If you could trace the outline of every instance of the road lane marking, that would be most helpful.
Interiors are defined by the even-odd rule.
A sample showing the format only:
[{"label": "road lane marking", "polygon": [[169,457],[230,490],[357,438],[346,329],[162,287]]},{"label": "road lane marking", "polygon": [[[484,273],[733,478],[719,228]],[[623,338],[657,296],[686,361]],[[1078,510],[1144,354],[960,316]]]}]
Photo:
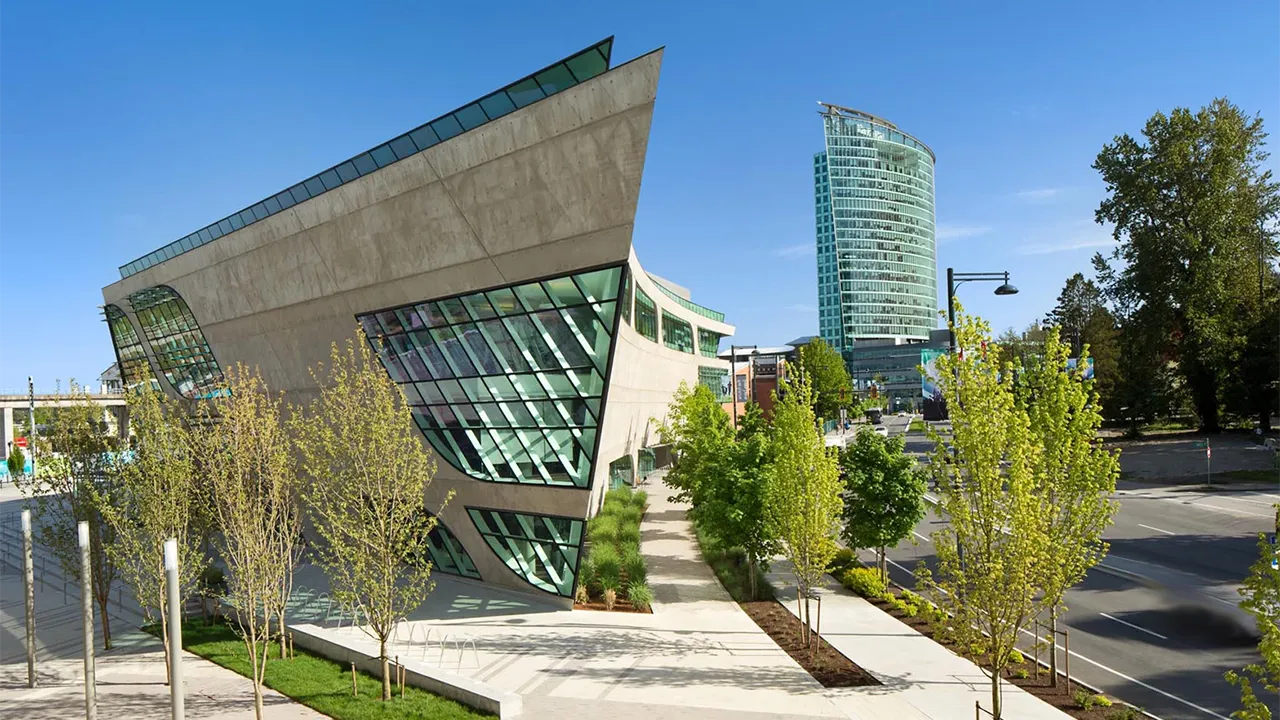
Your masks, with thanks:
[{"label": "road lane marking", "polygon": [[1175,533],[1165,530],[1151,526],[1139,523],[1138,526],[1144,528],[1166,534],[1167,535],[1175,535]]},{"label": "road lane marking", "polygon": [[1246,510],[1226,508],[1205,503],[1196,503],[1192,501],[1183,501],[1183,503],[1197,507],[1214,510],[1229,514],[1237,515],[1241,514],[1264,518],[1271,517],[1270,515],[1252,512]]},{"label": "road lane marking", "polygon": [[[1231,720],[1231,718],[1224,716],[1190,701],[1151,685],[1084,656],[1074,651],[1065,650],[1071,655],[1121,679],[1139,686],[1194,709],[1218,720]],[[914,573],[891,559],[886,558],[887,562],[905,572],[912,577],[916,577]],[[1034,633],[1024,628],[1020,628],[1021,632],[1031,637],[1036,638]],[[1055,643],[1056,648],[1066,650],[1062,646]]]},{"label": "road lane marking", "polygon": [[1141,627],[1132,623],[1120,619],[1106,613],[1098,613],[1103,617],[1137,630],[1167,641],[1168,637],[1150,630]]},{"label": "road lane marking", "polygon": [[925,542],[931,542],[931,539],[912,529],[912,532],[916,537]]}]

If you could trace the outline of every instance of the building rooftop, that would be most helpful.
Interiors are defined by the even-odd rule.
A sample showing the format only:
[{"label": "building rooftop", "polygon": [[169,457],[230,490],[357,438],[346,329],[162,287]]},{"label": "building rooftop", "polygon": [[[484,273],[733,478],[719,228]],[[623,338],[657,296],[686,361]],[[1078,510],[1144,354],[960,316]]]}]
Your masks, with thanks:
[{"label": "building rooftop", "polygon": [[119,268],[121,277],[125,278],[289,208],[503,116],[600,75],[610,68],[613,35],[462,107],[445,114],[411,131],[334,166],[270,197],[188,235]]},{"label": "building rooftop", "polygon": [[868,121],[882,126],[902,136],[901,142],[910,145],[916,145],[929,154],[936,163],[936,155],[928,145],[911,135],[904,132],[891,122],[878,116],[858,110],[824,102],[819,100],[818,103],[823,109],[819,111],[820,114],[838,117],[848,117]]}]

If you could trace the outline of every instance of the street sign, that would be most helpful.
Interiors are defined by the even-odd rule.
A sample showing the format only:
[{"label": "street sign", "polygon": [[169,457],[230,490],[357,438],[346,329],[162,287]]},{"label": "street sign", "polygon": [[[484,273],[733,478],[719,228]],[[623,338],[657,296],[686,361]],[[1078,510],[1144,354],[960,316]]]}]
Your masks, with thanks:
[{"label": "street sign", "polygon": [[1273,533],[1268,535],[1268,542],[1272,545],[1277,545],[1277,535]]},{"label": "street sign", "polygon": [[13,444],[18,447],[25,449],[28,447],[28,442],[26,437],[18,437],[14,439]]}]

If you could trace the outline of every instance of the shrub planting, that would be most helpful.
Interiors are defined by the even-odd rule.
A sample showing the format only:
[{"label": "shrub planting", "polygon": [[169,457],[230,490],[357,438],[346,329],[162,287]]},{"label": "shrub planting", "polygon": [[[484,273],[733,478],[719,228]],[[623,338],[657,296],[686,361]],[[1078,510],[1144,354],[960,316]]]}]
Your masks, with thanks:
[{"label": "shrub planting", "polygon": [[653,596],[649,586],[643,582],[632,582],[627,589],[627,595],[628,599],[635,608],[642,610],[649,610],[652,604]]},{"label": "shrub planting", "polygon": [[[609,491],[598,514],[588,522],[586,552],[579,569],[578,588],[575,592],[575,603],[587,604],[593,599],[603,602],[607,609],[613,609],[620,597],[626,597],[634,608],[647,609],[652,596],[648,594],[646,563],[640,549],[640,522],[647,503],[647,494],[624,487]],[[633,589],[641,594],[636,599],[631,596]]]},{"label": "shrub planting", "polygon": [[853,551],[846,548],[842,548],[837,551],[828,568],[828,572],[838,579],[844,571],[858,565],[858,561]]},{"label": "shrub planting", "polygon": [[856,567],[846,570],[840,577],[840,581],[843,586],[864,598],[873,599],[881,598],[885,593],[887,589],[877,570],[869,568]]}]

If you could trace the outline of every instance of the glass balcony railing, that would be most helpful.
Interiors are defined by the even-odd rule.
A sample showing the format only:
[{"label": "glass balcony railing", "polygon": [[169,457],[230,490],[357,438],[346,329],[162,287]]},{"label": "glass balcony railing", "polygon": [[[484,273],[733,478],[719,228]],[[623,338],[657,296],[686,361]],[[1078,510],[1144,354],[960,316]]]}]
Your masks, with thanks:
[{"label": "glass balcony railing", "polygon": [[725,321],[725,314],[697,304],[676,294],[650,275],[655,285],[666,295],[687,309],[700,315],[721,322]]}]

